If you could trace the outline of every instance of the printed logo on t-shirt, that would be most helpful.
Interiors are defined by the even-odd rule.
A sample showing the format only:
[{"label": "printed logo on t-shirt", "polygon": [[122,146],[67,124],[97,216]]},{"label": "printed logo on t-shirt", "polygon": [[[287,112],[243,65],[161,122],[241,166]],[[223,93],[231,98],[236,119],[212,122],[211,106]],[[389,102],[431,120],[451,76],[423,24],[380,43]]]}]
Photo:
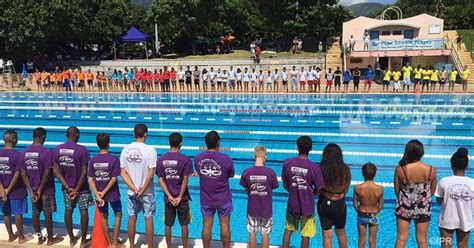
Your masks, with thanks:
[{"label": "printed logo on t-shirt", "polygon": [[178,162],[177,160],[164,160],[163,163],[164,169],[165,167],[164,171],[166,175],[165,178],[169,180],[173,179],[177,180],[180,179],[180,175],[178,174],[178,170],[176,169]]},{"label": "printed logo on t-shirt", "polygon": [[29,170],[38,170],[38,163],[37,159],[39,155],[39,153],[37,152],[26,152],[25,155],[25,161],[26,169]]},{"label": "printed logo on t-shirt", "polygon": [[474,193],[468,185],[462,184],[455,184],[448,187],[449,193],[450,191],[449,197],[454,200],[459,201],[469,202],[473,200],[474,200]]},{"label": "printed logo on t-shirt", "polygon": [[254,176],[250,176],[250,184],[251,182],[250,191],[250,195],[264,196],[268,195],[268,192],[266,190],[266,188],[267,176],[263,175],[252,175]]},{"label": "printed logo on t-shirt", "polygon": [[221,167],[215,160],[211,159],[204,159],[199,162],[199,166],[200,172],[201,174],[210,178],[216,178],[220,176],[221,176],[222,172],[221,171]]},{"label": "printed logo on t-shirt", "polygon": [[0,174],[4,174],[4,175],[8,174],[12,174],[12,171],[10,171],[9,161],[9,157],[0,157]]},{"label": "printed logo on t-shirt", "polygon": [[59,157],[60,165],[61,166],[70,167],[74,167],[74,160],[72,157],[74,153],[74,150],[72,149],[60,149],[59,151],[60,159]]},{"label": "printed logo on t-shirt", "polygon": [[110,181],[110,174],[108,170],[109,168],[109,163],[94,163],[93,165],[95,172],[95,181]]},{"label": "printed logo on t-shirt", "polygon": [[139,149],[135,148],[133,148],[129,150],[126,156],[126,160],[130,163],[142,163],[143,159],[143,157]]},{"label": "printed logo on t-shirt", "polygon": [[296,187],[299,189],[305,190],[307,189],[306,182],[306,177],[308,170],[308,169],[297,167],[291,167],[292,181],[291,185],[292,187]]}]

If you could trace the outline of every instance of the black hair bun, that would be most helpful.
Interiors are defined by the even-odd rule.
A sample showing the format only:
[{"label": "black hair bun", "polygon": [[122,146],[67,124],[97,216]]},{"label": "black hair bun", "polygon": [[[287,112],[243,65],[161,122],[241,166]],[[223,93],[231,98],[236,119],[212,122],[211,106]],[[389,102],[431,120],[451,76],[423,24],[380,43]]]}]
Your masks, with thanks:
[{"label": "black hair bun", "polygon": [[466,148],[462,147],[460,148],[456,151],[455,156],[459,157],[460,158],[467,158],[468,156],[468,150]]}]

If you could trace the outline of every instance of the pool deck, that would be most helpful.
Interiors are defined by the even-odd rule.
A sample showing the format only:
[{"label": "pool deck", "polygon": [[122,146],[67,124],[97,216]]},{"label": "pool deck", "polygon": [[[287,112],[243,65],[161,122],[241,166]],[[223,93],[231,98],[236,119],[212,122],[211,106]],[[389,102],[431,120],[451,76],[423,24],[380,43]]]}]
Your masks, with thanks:
[{"label": "pool deck", "polygon": [[[37,239],[35,238],[24,243],[20,245],[18,243],[18,239],[10,243],[8,241],[8,235],[4,224],[0,222],[0,247],[4,248],[27,247],[36,246]],[[65,237],[63,241],[53,246],[48,246],[53,247],[64,248],[69,247],[69,239],[66,230],[63,228],[55,228],[54,232],[61,237]],[[166,248],[166,242],[164,236],[155,236],[154,247],[161,247]],[[146,240],[144,234],[136,234],[136,240],[137,244],[136,247],[146,247]],[[203,247],[201,239],[195,239],[189,238],[189,247]],[[26,235],[30,235],[34,233],[34,230],[32,226],[24,225],[24,232]],[[232,242],[231,247],[236,248],[241,248],[248,247],[247,243],[240,243]],[[173,238],[173,247],[182,247],[180,238]],[[125,244],[128,248],[128,242],[127,233],[122,233],[118,236],[126,242]],[[221,243],[217,240],[213,240],[211,243],[211,247],[221,247]],[[76,236],[79,234],[79,229],[73,229]],[[14,233],[16,229],[15,225],[13,225]],[[80,240],[79,243],[74,247],[79,247]],[[45,245],[39,246],[41,247],[49,247]],[[91,234],[92,230],[90,227],[89,231]],[[46,233],[45,229],[43,229],[43,233]],[[275,248],[279,246],[269,246]]]}]

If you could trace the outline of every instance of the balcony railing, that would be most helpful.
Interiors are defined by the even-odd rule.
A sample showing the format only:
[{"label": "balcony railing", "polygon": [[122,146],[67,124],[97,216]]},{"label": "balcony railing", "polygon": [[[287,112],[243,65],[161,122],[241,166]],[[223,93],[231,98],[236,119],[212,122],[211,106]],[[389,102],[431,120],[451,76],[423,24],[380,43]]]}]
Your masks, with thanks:
[{"label": "balcony railing", "polygon": [[371,40],[367,42],[362,40],[356,40],[353,50],[350,46],[350,41],[345,41],[346,51],[349,52],[356,51],[354,52],[365,51],[399,51],[422,50],[433,50],[446,49],[446,44],[444,38],[439,38],[435,39],[411,39],[389,40]]}]

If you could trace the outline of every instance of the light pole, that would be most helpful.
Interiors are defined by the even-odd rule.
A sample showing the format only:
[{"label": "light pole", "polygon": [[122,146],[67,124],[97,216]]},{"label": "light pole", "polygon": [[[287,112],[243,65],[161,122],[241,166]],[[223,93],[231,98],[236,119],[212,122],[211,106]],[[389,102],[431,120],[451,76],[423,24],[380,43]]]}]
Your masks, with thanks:
[{"label": "light pole", "polygon": [[155,54],[158,55],[161,53],[159,51],[160,47],[160,43],[158,37],[158,26],[156,18],[154,19],[155,23],[154,22],[155,26]]}]

